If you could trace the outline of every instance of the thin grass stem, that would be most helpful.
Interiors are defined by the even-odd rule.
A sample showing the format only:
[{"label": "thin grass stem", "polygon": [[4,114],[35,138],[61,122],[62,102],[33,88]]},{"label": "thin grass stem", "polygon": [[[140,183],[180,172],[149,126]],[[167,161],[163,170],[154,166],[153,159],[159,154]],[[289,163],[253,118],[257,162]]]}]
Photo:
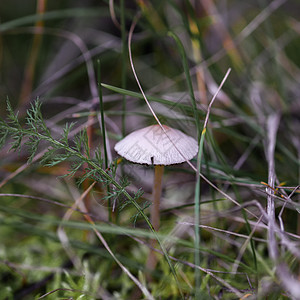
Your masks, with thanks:
[{"label": "thin grass stem", "polygon": [[[97,66],[98,86],[98,90],[100,107],[101,123],[102,137],[104,156],[104,161],[105,169],[108,169],[108,159],[107,150],[106,137],[106,133],[104,115],[103,97],[102,95],[101,76],[101,63],[99,58],[97,61]],[[109,199],[108,199],[109,215],[109,221],[112,221],[111,200]],[[109,194],[110,190],[110,189],[109,185],[106,186],[107,194]]]},{"label": "thin grass stem", "polygon": [[[125,5],[124,0],[121,0],[120,3],[121,31],[122,49],[121,56],[122,62],[121,81],[121,85],[122,89],[126,89],[127,85],[126,83],[127,81],[127,45],[126,41],[127,37],[126,35],[125,20]],[[123,114],[122,117],[122,133],[123,137],[125,136],[126,132],[126,96],[124,93],[122,100],[122,110]]]}]

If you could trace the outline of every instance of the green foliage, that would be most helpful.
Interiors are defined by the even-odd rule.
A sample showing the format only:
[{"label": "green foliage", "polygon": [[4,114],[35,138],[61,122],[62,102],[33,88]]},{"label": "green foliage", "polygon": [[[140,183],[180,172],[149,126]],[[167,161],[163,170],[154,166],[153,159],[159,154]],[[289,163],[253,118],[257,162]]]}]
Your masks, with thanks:
[{"label": "green foliage", "polygon": [[[18,113],[15,114],[13,110],[9,101],[8,99],[7,102],[7,112],[8,122],[6,123],[2,120],[0,120],[0,127],[2,135],[1,138],[1,147],[3,146],[6,141],[7,137],[8,139],[8,134],[11,133],[11,137],[13,141],[11,142],[11,146],[10,150],[20,150],[23,134],[21,130],[21,126],[18,119]],[[16,130],[10,131],[9,131],[10,126]]]},{"label": "green foliage", "polygon": [[7,287],[7,285],[5,288],[4,286],[2,290],[1,288],[1,292],[0,299],[3,300],[11,300],[15,299],[13,297],[13,289],[11,287]]},{"label": "green foliage", "polygon": [[[14,113],[9,101],[7,101],[8,119],[8,123],[1,119],[0,130],[5,133],[2,137],[4,141],[10,136],[13,140],[11,150],[20,150],[24,139],[29,153],[29,158],[28,163],[32,162],[38,149],[38,146],[41,141],[48,142],[49,145],[41,160],[42,164],[48,167],[52,167],[67,161],[71,160],[72,162],[69,173],[64,176],[74,176],[79,169],[86,163],[89,167],[85,167],[85,174],[79,179],[78,184],[80,185],[87,179],[91,179],[107,185],[114,185],[114,190],[107,195],[107,199],[113,198],[118,198],[127,191],[124,189],[130,184],[124,177],[118,185],[115,178],[117,166],[117,162],[112,162],[108,172],[102,168],[103,161],[99,148],[95,154],[95,158],[91,158],[88,143],[88,138],[86,130],[81,131],[73,140],[73,145],[69,145],[69,139],[68,135],[71,129],[74,125],[66,125],[61,136],[58,140],[53,138],[43,119],[41,112],[41,104],[37,99],[31,106],[27,112],[26,123],[26,127],[22,127],[19,122],[18,115]],[[143,213],[136,202],[142,194],[140,190],[132,197],[127,194],[128,201],[136,204],[141,213]]]}]

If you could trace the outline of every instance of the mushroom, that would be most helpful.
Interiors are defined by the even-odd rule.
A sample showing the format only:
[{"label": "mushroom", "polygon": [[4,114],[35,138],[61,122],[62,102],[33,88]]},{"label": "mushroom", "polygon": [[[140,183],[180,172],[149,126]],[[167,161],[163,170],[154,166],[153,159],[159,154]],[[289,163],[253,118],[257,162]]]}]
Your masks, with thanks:
[{"label": "mushroom", "polygon": [[[152,125],[142,129],[136,130],[128,135],[116,144],[114,149],[119,155],[132,162],[140,164],[153,165],[155,166],[153,189],[153,203],[150,214],[150,220],[155,230],[158,231],[160,224],[159,209],[162,186],[162,178],[164,170],[164,166],[174,164],[182,163],[193,158],[198,152],[198,142],[193,138],[176,129],[163,125],[164,130],[158,125]],[[153,265],[155,265],[154,253],[150,253],[149,258],[152,262],[146,264],[153,269]]]},{"label": "mushroom", "polygon": [[182,163],[193,158],[198,152],[198,142],[193,138],[176,129],[163,125],[164,130],[158,125],[152,125],[135,131],[128,135],[116,144],[114,149],[119,155],[132,162],[141,164],[154,165],[155,169],[153,191],[153,204],[151,212],[151,221],[155,230],[159,230],[159,205],[161,193],[162,179],[163,172],[166,165],[177,164]]},{"label": "mushroom", "polygon": [[[115,145],[116,152],[121,156],[134,163],[150,165],[154,165],[154,178],[152,195],[153,201],[150,213],[150,220],[155,230],[158,231],[160,221],[159,212],[159,208],[162,186],[162,178],[164,170],[164,166],[175,164],[179,164],[191,159],[198,153],[198,142],[193,138],[176,129],[163,125],[164,130],[158,125],[152,125],[147,127],[137,130],[129,134]],[[153,270],[157,262],[155,252],[151,250],[146,264],[148,269]],[[156,242],[155,240],[151,240],[151,246],[154,247]]]}]

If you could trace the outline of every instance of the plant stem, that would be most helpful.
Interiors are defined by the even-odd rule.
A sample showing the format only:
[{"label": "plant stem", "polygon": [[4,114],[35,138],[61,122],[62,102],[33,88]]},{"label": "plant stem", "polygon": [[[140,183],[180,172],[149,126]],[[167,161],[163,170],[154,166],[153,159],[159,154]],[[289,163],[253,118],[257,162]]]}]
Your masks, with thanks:
[{"label": "plant stem", "polygon": [[[101,120],[102,140],[103,142],[104,160],[105,169],[109,168],[108,167],[108,159],[106,141],[106,133],[104,115],[104,110],[102,93],[101,78],[101,64],[100,59],[97,59],[97,67],[98,87],[98,91],[100,108]],[[116,216],[111,210],[111,202],[109,198],[108,200],[108,207],[109,221],[116,221]],[[106,186],[107,194],[111,191],[109,185]]]},{"label": "plant stem", "polygon": [[[127,42],[126,44],[127,37],[125,23],[125,0],[121,0],[120,3],[120,11],[121,29],[122,49],[121,57],[122,59],[121,87],[126,90],[127,74],[127,51],[128,53],[127,46]],[[122,113],[123,111],[122,120],[122,134],[124,138],[126,131],[126,95],[123,95],[122,104]]]},{"label": "plant stem", "polygon": [[160,202],[162,187],[162,179],[164,170],[164,166],[162,165],[156,165],[155,168],[154,180],[153,187],[153,203],[151,207],[151,215],[150,219],[153,226],[156,231],[160,230],[159,229],[160,223],[160,214],[159,210]]},{"label": "plant stem", "polygon": [[[206,130],[206,128],[204,128],[201,135],[198,155],[197,160],[197,172],[196,176],[195,195],[195,208],[194,212],[195,224],[194,230],[195,228],[195,237],[194,246],[195,250],[194,257],[195,264],[196,266],[200,266],[200,252],[199,247],[201,242],[200,223],[200,197],[201,193],[200,186],[201,180],[200,175],[202,160],[203,148]],[[201,297],[201,293],[200,289],[201,285],[201,274],[199,269],[195,267],[195,298],[198,299]]]},{"label": "plant stem", "polygon": [[[33,38],[33,40],[30,54],[25,71],[24,79],[22,84],[20,96],[20,104],[27,104],[30,100],[30,94],[32,93],[32,89],[33,85],[35,72],[38,59],[42,41],[43,35],[35,31]],[[37,16],[42,17],[46,11],[47,0],[37,0]],[[35,24],[35,28],[42,29],[44,26],[44,22],[42,19],[38,19]]]},{"label": "plant stem", "polygon": [[[160,209],[159,211],[162,186],[162,179],[164,171],[164,166],[162,165],[155,165],[155,169],[153,187],[153,195],[152,193],[153,200],[152,207],[151,205],[150,219],[155,231],[158,231],[160,226]],[[150,270],[154,270],[155,267],[157,262],[157,258],[155,254],[155,251],[151,249],[149,256],[147,260],[146,267]],[[150,239],[150,246],[154,248],[158,242],[154,239]]]}]

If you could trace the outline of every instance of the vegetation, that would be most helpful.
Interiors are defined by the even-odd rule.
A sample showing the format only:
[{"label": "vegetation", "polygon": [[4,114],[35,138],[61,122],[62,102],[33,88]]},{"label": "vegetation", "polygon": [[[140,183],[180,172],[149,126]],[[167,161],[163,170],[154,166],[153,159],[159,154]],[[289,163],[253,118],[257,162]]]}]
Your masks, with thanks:
[{"label": "vegetation", "polygon": [[[298,3],[294,1],[204,1],[89,1],[85,3],[37,0],[17,10],[17,1],[0,2],[0,102],[1,110],[0,131],[1,158],[0,181],[0,299],[285,299],[300,299],[300,190],[299,81],[300,75]],[[192,161],[165,167],[160,212],[160,229],[155,231],[150,221],[154,167],[134,164],[117,156],[113,146],[128,133],[155,123],[162,123],[182,131],[198,140],[200,152]],[[151,268],[146,267],[149,253],[157,257]]]}]

